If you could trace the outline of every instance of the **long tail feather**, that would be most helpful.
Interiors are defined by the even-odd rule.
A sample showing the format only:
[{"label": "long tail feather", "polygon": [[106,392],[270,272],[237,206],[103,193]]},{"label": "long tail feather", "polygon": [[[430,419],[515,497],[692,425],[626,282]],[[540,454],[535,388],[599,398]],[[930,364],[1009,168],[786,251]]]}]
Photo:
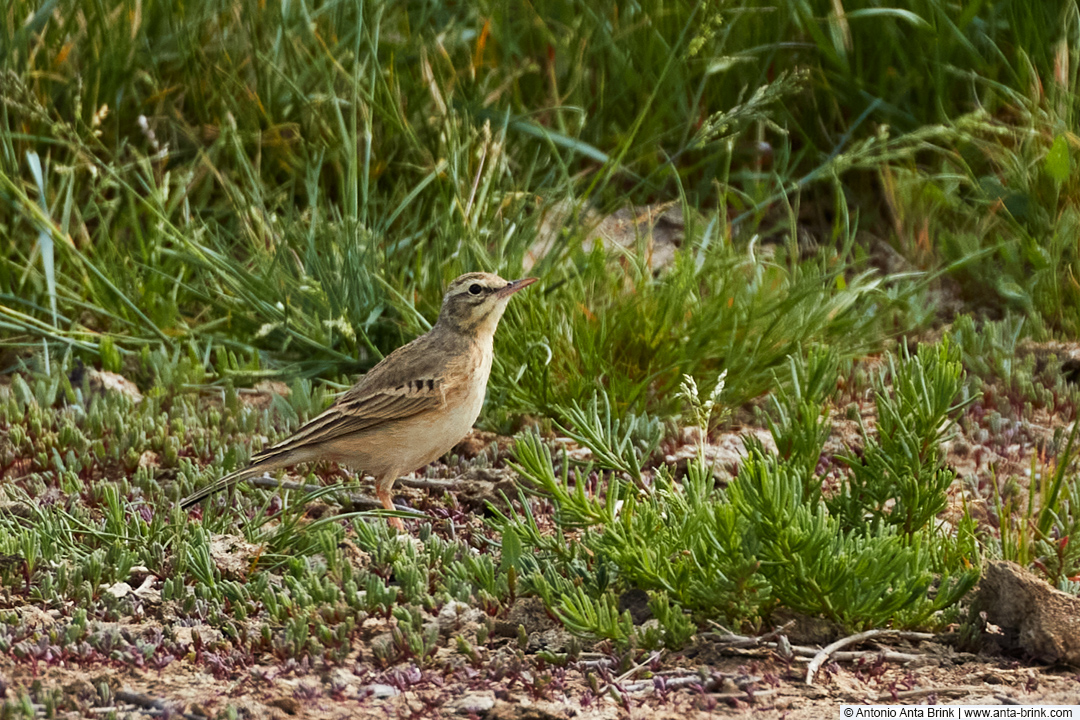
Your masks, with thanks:
[{"label": "long tail feather", "polygon": [[319,459],[319,446],[300,443],[298,448],[291,438],[283,442],[255,454],[247,466],[226,475],[210,485],[197,491],[181,501],[181,508],[186,509],[215,493],[222,491],[241,481],[270,471],[304,462]]},{"label": "long tail feather", "polygon": [[227,489],[244,479],[257,475],[271,468],[261,464],[253,464],[224,476],[217,481],[193,493],[181,501],[181,508],[186,510],[210,496]]}]

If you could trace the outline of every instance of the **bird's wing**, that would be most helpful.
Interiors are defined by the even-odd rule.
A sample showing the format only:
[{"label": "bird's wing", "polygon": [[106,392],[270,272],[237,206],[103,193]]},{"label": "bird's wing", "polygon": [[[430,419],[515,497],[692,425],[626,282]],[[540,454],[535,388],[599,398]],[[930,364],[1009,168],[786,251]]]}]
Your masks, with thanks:
[{"label": "bird's wing", "polygon": [[444,407],[450,383],[446,370],[445,355],[430,333],[398,349],[386,357],[329,408],[297,430],[291,437],[251,457],[251,463],[264,462],[298,447],[317,445],[345,435],[370,429],[380,425]]},{"label": "bird's wing", "polygon": [[250,462],[257,463],[302,445],[317,445],[342,436],[370,429],[388,422],[399,420],[424,412],[441,408],[445,404],[446,384],[442,378],[428,375],[389,387],[364,388],[364,382],[345,394],[331,407],[301,427],[289,438],[253,456]]},{"label": "bird's wing", "polygon": [[182,501],[182,507],[187,508],[208,496],[261,471],[286,464],[292,451],[300,447],[317,445],[349,433],[360,431],[440,407],[445,403],[445,383],[442,378],[426,372],[409,383],[402,383],[387,387],[377,375],[371,384],[363,381],[344,395],[331,407],[307,423],[287,439],[253,456],[249,465],[194,493]]}]

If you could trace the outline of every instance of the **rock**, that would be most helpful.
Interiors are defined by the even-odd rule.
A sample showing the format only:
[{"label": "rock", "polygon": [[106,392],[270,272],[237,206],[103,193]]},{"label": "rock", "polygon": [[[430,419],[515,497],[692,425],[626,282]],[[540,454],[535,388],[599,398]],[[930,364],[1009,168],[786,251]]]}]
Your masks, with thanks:
[{"label": "rock", "polygon": [[134,591],[126,582],[118,582],[105,589],[105,592],[117,598],[122,598]]},{"label": "rock", "polygon": [[259,546],[248,542],[241,536],[229,534],[216,534],[211,536],[210,547],[210,554],[215,565],[224,578],[241,581],[245,580],[249,571],[263,549]]},{"label": "rock", "polygon": [[117,598],[123,598],[133,593],[141,599],[154,603],[160,602],[160,591],[153,587],[157,577],[150,575],[144,577],[143,581],[138,589],[134,589],[127,583],[122,581],[115,583],[105,589],[105,592]]},{"label": "rock", "polygon": [[[761,442],[766,451],[777,452],[775,442],[768,430],[763,428],[744,427],[734,431],[722,433],[711,439],[707,438],[703,449],[706,463],[712,468],[713,475],[717,480],[726,481],[730,479],[747,456],[744,437],[752,436]],[[697,458],[701,447],[700,431],[695,427],[683,428],[679,445],[664,457],[665,462],[677,465],[677,478],[685,475],[688,463]]]},{"label": "rock", "polygon": [[150,450],[145,450],[140,456],[138,462],[138,467],[146,469],[155,469],[160,467],[160,459],[158,454]]},{"label": "rock", "polygon": [[14,611],[17,617],[28,626],[43,629],[49,628],[56,624],[59,616],[55,613],[46,611],[37,606],[27,605],[15,609]]},{"label": "rock", "polygon": [[152,605],[160,604],[161,600],[161,590],[155,586],[159,579],[152,575],[147,575],[139,587],[132,592],[142,600]]},{"label": "rock", "polygon": [[1080,666],[1080,598],[1061,592],[1016,563],[1005,561],[992,561],[988,566],[979,587],[979,607],[985,612],[988,621],[1000,627],[1008,639],[1014,640],[1025,652],[1038,659],[1048,662],[1061,662]]},{"label": "rock", "polygon": [[449,711],[460,714],[480,715],[486,713],[494,707],[496,701],[494,691],[488,691],[470,692],[448,702],[445,707]]},{"label": "rock", "polygon": [[674,202],[650,205],[624,207],[605,217],[587,205],[578,205],[570,201],[562,201],[544,208],[536,239],[523,260],[523,269],[528,270],[558,247],[568,234],[583,232],[582,251],[589,254],[598,244],[614,258],[626,253],[643,254],[651,269],[655,272],[667,267],[674,261],[678,248],[682,246],[686,225],[681,206]]},{"label": "rock", "polygon": [[384,657],[390,653],[393,647],[393,634],[389,632],[385,632],[374,636],[369,640],[369,646],[373,654],[377,657]]},{"label": "rock", "polygon": [[254,389],[246,390],[241,390],[239,395],[240,401],[247,405],[262,409],[269,408],[275,396],[288,397],[291,393],[290,388],[281,381],[263,380],[255,385]]},{"label": "rock", "polygon": [[97,691],[93,684],[84,678],[77,678],[63,687],[66,695],[82,699],[88,699],[93,698],[97,695]]},{"label": "rock", "polygon": [[562,627],[555,627],[530,635],[529,650],[538,649],[542,649],[558,653],[565,652],[573,640],[574,636]]},{"label": "rock", "polygon": [[271,707],[279,709],[290,715],[297,715],[302,708],[300,701],[295,698],[286,696],[282,696],[269,700],[266,704]]},{"label": "rock", "polygon": [[326,683],[330,685],[333,691],[348,696],[356,695],[357,690],[356,682],[357,676],[344,668],[338,667],[330,669],[325,679]]},{"label": "rock", "polygon": [[[829,619],[805,615],[785,608],[781,608],[772,614],[772,622],[774,626],[787,626],[784,634],[792,644],[799,645],[824,646],[843,636],[843,629]],[[790,626],[786,625],[791,621],[795,621]]]},{"label": "rock", "polygon": [[385,684],[373,683],[360,688],[360,694],[378,699],[390,698],[399,695],[400,691],[395,687]]},{"label": "rock", "polygon": [[555,627],[557,624],[548,614],[542,600],[536,597],[528,597],[526,598],[518,598],[511,607],[505,619],[496,621],[495,634],[504,637],[518,637],[518,626],[524,626],[527,633],[542,632]]},{"label": "rock", "polygon": [[437,624],[440,634],[447,636],[454,632],[459,631],[463,626],[480,621],[482,614],[480,610],[462,602],[452,600],[441,608],[437,618]]},{"label": "rock", "polygon": [[649,606],[649,597],[646,591],[637,588],[633,588],[622,593],[618,600],[618,609],[620,614],[626,611],[629,611],[634,624],[638,626],[654,616]]},{"label": "rock", "polygon": [[140,403],[143,397],[137,386],[133,382],[119,374],[108,371],[100,371],[92,367],[84,369],[88,380],[89,388],[92,392],[105,393],[117,393],[125,395],[135,403]]},{"label": "rock", "polygon": [[499,456],[504,456],[510,452],[514,442],[513,438],[482,430],[474,429],[452,449],[452,453],[471,460],[488,451],[494,443],[497,447]]},{"label": "rock", "polygon": [[199,625],[194,627],[184,626],[175,627],[175,637],[177,642],[184,645],[191,645],[194,641],[194,633],[197,632],[203,647],[211,647],[224,639],[223,633],[218,629],[208,625]]},{"label": "rock", "polygon": [[561,713],[557,715],[544,709],[534,706],[528,706],[521,703],[498,700],[485,716],[485,720],[558,720],[569,716]]},{"label": "rock", "polygon": [[469,468],[459,480],[455,488],[455,493],[460,503],[465,507],[475,512],[485,513],[489,504],[497,508],[505,509],[504,497],[514,499],[518,494],[518,474],[509,468]]}]

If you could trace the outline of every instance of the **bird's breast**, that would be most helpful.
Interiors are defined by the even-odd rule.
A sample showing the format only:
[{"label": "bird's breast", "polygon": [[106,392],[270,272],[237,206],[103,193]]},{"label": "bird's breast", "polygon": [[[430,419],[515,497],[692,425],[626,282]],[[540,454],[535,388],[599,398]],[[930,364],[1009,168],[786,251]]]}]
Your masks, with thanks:
[{"label": "bird's breast", "polygon": [[446,414],[448,428],[452,427],[455,433],[460,433],[451,445],[455,444],[469,432],[478,417],[483,405],[487,384],[492,366],[493,354],[490,340],[477,346],[476,351],[467,355],[468,360],[453,375],[462,380],[454,384],[447,395],[447,401],[442,411]]},{"label": "bird's breast", "polygon": [[385,460],[371,464],[375,458],[367,457],[369,463],[365,470],[377,475],[384,464],[395,472],[409,473],[443,456],[468,434],[482,409],[492,362],[492,354],[489,348],[488,352],[470,353],[455,367],[449,368],[444,380],[448,380],[444,402],[441,407],[393,423],[377,431],[377,442],[386,450],[393,451],[382,456]]}]

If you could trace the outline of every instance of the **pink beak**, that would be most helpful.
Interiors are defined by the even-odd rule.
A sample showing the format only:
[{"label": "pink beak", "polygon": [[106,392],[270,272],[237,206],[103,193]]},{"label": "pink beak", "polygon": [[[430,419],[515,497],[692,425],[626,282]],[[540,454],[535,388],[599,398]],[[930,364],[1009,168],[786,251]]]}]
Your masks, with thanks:
[{"label": "pink beak", "polygon": [[501,289],[497,290],[495,294],[501,298],[509,296],[536,282],[539,278],[531,277],[521,279],[511,281]]}]

